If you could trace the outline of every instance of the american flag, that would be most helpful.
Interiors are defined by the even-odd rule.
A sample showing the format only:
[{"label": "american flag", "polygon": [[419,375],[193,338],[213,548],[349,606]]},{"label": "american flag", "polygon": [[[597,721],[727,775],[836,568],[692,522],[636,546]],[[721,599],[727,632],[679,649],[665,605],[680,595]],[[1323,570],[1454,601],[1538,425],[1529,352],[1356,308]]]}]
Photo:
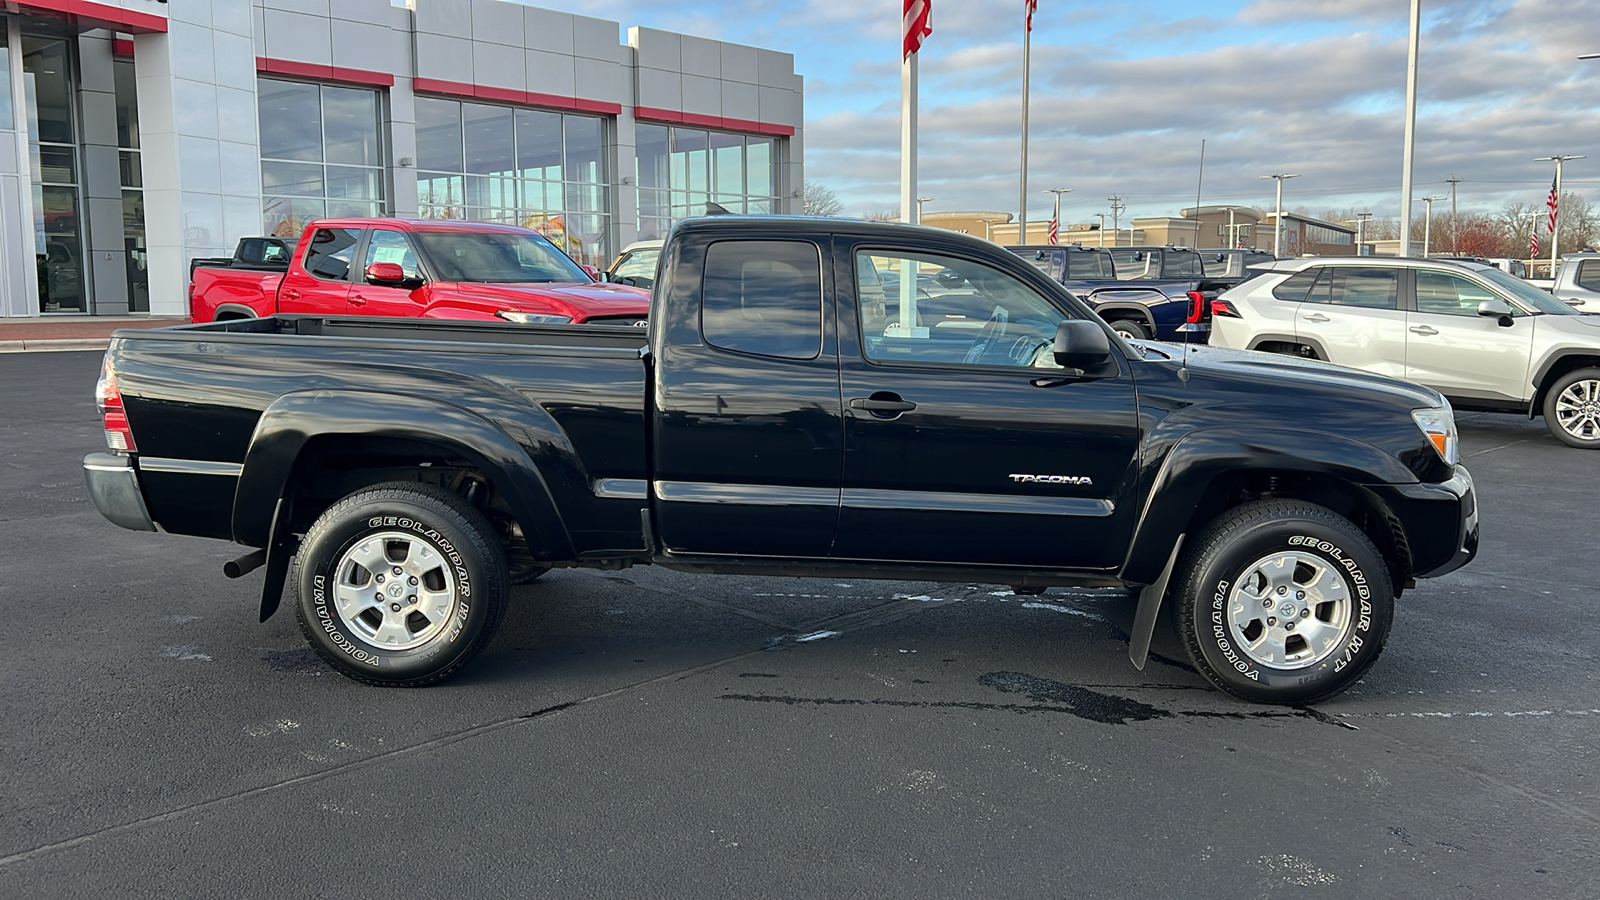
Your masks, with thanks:
[{"label": "american flag", "polygon": [[1557,225],[1558,203],[1559,204],[1556,183],[1554,179],[1547,199],[1546,204],[1550,211],[1548,219],[1548,229],[1554,235]]},{"label": "american flag", "polygon": [[1049,227],[1047,240],[1050,245],[1057,245],[1059,242],[1059,221],[1053,218],[1050,223]]},{"label": "american flag", "polygon": [[1032,18],[1037,9],[1038,4],[1037,0],[1025,0],[1026,12],[1026,30],[1031,33],[1032,27]]},{"label": "american flag", "polygon": [[1537,258],[1539,254],[1539,238],[1537,230],[1537,224],[1536,222],[1531,232],[1530,245],[1530,259]]},{"label": "american flag", "polygon": [[918,52],[925,38],[931,35],[932,30],[930,21],[932,0],[903,0],[903,59],[909,58],[913,54]]}]

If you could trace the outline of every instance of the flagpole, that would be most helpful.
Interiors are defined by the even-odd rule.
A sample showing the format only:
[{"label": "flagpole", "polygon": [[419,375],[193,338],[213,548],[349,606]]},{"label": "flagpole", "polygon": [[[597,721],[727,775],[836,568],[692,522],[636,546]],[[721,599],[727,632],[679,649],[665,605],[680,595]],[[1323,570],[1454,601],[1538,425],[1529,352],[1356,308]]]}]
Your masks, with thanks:
[{"label": "flagpole", "polygon": [[917,100],[918,54],[914,52],[903,58],[902,68],[901,141],[901,221],[913,224],[918,224],[917,183]]},{"label": "flagpole", "polygon": [[1019,182],[1019,224],[1018,245],[1027,245],[1027,196],[1029,109],[1029,92],[1031,25],[1031,16],[1029,23],[1025,28],[1023,62],[1020,177]]},{"label": "flagpole", "polygon": [[1556,155],[1551,157],[1539,158],[1535,161],[1555,161],[1555,175],[1550,198],[1547,203],[1550,207],[1550,217],[1551,261],[1549,278],[1554,280],[1558,263],[1559,230],[1560,222],[1560,196],[1564,162],[1587,158],[1580,155]]}]

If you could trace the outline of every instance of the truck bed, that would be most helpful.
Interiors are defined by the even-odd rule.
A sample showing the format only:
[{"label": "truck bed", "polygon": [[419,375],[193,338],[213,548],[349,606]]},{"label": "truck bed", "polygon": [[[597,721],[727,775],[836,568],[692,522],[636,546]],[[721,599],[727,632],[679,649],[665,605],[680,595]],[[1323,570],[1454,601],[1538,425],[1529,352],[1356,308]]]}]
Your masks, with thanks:
[{"label": "truck bed", "polygon": [[[277,316],[268,318],[117,332],[107,355],[134,428],[138,460],[155,521],[171,531],[232,539],[242,538],[232,519],[239,476],[265,411],[294,393],[357,417],[391,398],[414,400],[483,420],[524,448],[559,446],[559,454],[538,453],[554,498],[573,518],[568,524],[581,551],[639,545],[638,503],[607,498],[601,483],[619,479],[642,483],[646,470],[646,370],[640,355],[648,339],[644,328],[608,326],[527,326],[458,321]],[[368,434],[383,434],[386,422],[363,423]],[[394,428],[424,426],[421,422],[398,420]]]}]

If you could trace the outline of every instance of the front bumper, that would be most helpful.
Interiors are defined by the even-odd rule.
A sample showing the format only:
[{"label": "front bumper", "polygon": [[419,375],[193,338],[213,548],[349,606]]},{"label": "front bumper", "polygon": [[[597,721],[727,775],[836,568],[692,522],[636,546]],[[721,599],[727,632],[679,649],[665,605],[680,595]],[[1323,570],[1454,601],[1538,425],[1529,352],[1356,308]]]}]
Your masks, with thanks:
[{"label": "front bumper", "polygon": [[148,512],[131,458],[108,453],[91,453],[84,458],[83,465],[87,490],[95,506],[104,517],[116,525],[133,530],[155,532],[156,528]]},{"label": "front bumper", "polygon": [[1450,479],[1440,483],[1427,483],[1397,486],[1400,502],[1394,505],[1406,529],[1413,556],[1414,575],[1419,578],[1440,576],[1460,569],[1476,556],[1479,546],[1479,514],[1472,477],[1466,468],[1457,465]]}]

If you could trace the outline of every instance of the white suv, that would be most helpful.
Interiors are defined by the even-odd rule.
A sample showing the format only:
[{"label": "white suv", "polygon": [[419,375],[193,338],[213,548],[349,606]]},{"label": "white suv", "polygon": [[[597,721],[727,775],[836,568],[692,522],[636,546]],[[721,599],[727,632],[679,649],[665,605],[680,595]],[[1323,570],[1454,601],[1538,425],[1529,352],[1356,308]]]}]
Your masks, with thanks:
[{"label": "white suv", "polygon": [[1212,304],[1210,344],[1217,346],[1295,354],[1408,380],[1439,390],[1458,408],[1543,414],[1552,435],[1572,446],[1600,450],[1600,316],[1582,314],[1561,300],[1489,265],[1403,258],[1296,258],[1256,269],[1263,273],[1221,294]]}]

